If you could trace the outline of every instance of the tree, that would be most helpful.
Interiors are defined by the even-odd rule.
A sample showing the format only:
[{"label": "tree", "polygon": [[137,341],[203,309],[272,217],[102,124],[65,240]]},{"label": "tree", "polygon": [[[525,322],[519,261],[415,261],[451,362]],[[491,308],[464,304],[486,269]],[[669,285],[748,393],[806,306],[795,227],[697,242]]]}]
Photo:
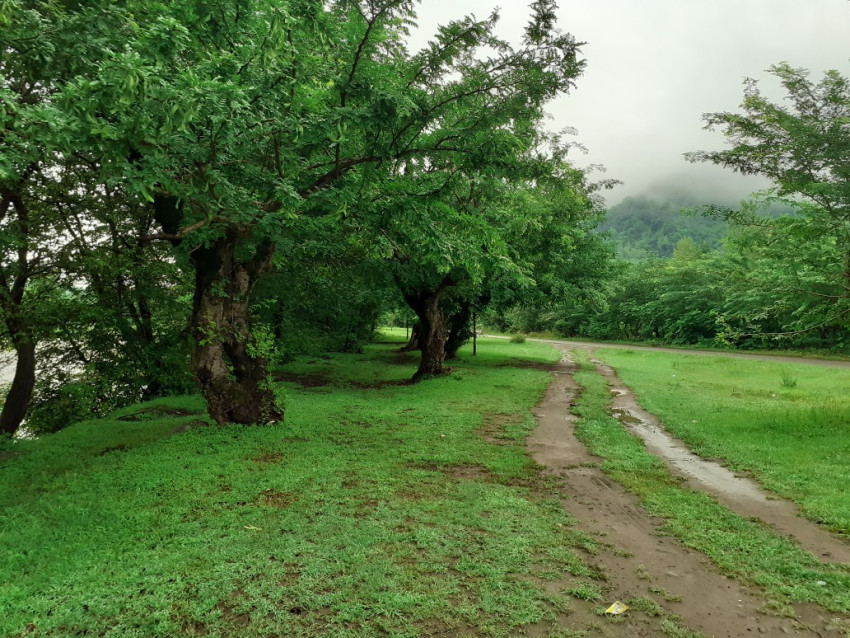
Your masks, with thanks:
[{"label": "tree", "polygon": [[[778,271],[774,267],[760,271],[771,276],[760,280],[777,296],[785,298],[796,319],[790,334],[831,325],[846,326],[850,310],[850,139],[850,81],[836,71],[828,71],[819,83],[812,82],[807,71],[782,63],[769,69],[780,81],[786,93],[786,104],[774,104],[761,93],[755,80],[746,80],[742,113],[721,112],[705,115],[707,129],[721,128],[733,147],[719,151],[702,151],[686,155],[690,161],[708,161],[742,173],[763,175],[774,181],[774,195],[787,196],[796,213],[772,219],[759,216],[746,209],[738,213],[714,209],[716,213],[736,223],[756,229],[764,256],[785,265]],[[748,237],[751,244],[755,236],[751,232]],[[777,271],[784,275],[778,280]]]},{"label": "tree", "polygon": [[70,238],[61,231],[62,211],[53,204],[58,199],[70,199],[78,186],[70,175],[90,179],[77,157],[62,154],[63,118],[51,107],[61,85],[77,75],[88,73],[104,54],[104,42],[121,42],[123,34],[113,8],[105,7],[98,11],[86,6],[72,12],[64,10],[60,3],[5,2],[0,7],[0,174],[0,309],[5,335],[17,356],[16,371],[0,417],[0,433],[13,434],[27,414],[35,383],[36,345],[56,327],[57,319],[46,310],[54,302],[61,260]]}]

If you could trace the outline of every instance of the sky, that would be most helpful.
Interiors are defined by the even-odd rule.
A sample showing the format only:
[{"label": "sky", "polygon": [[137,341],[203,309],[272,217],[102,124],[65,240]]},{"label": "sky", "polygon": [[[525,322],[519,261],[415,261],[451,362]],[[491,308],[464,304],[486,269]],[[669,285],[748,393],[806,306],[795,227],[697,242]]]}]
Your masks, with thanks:
[{"label": "sky", "polygon": [[[555,131],[568,127],[577,129],[576,141],[588,148],[586,156],[576,152],[574,160],[578,166],[603,165],[607,171],[596,175],[624,182],[604,195],[611,206],[627,196],[656,193],[680,186],[728,204],[770,184],[758,178],[745,178],[713,165],[687,163],[682,156],[687,151],[720,149],[726,147],[722,133],[703,131],[702,113],[740,110],[744,77],[756,78],[765,94],[778,101],[784,96],[777,82],[765,69],[781,61],[811,70],[813,79],[819,79],[826,69],[836,69],[850,76],[850,0],[559,0],[559,27],[586,44],[581,48],[588,65],[572,93],[553,102],[548,109],[552,118],[548,125]],[[529,16],[528,1],[494,0],[423,0],[417,10],[420,27],[410,43],[416,48],[441,24],[470,13],[482,19],[498,6],[501,16],[498,34],[518,44]]]}]

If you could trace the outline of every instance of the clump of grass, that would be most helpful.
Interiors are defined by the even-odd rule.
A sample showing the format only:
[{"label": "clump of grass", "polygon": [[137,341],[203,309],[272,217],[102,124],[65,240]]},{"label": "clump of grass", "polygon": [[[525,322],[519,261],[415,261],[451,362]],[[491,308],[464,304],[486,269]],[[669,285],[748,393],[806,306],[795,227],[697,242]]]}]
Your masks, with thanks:
[{"label": "clump of grass", "polygon": [[510,337],[510,342],[513,343],[521,344],[526,342],[526,336],[523,334],[518,334],[515,334]]},{"label": "clump of grass", "polygon": [[704,634],[700,632],[690,630],[681,626],[677,620],[673,618],[666,618],[661,621],[661,627],[665,634],[671,638],[705,638]]},{"label": "clump of grass", "polygon": [[636,610],[642,611],[651,617],[659,617],[664,615],[664,610],[662,606],[652,599],[648,597],[641,597],[639,598],[630,599],[626,601],[627,605]]},{"label": "clump of grass", "polygon": [[782,387],[789,388],[795,388],[797,385],[797,377],[787,370],[783,370],[781,374],[781,383]]},{"label": "clump of grass", "polygon": [[587,581],[582,581],[577,583],[574,587],[564,589],[563,592],[578,599],[593,602],[598,602],[602,600],[603,593],[600,587],[594,583]]},{"label": "clump of grass", "polygon": [[654,586],[650,588],[651,592],[660,596],[667,602],[681,602],[682,598],[680,595],[670,592],[664,588]]}]

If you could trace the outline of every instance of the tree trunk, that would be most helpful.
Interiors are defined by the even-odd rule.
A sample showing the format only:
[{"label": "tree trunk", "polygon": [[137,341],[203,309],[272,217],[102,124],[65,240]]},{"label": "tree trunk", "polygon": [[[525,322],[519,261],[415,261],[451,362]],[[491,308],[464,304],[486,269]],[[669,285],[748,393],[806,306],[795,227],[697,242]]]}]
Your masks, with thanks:
[{"label": "tree trunk", "polygon": [[445,348],[446,352],[445,357],[448,361],[457,358],[457,351],[471,338],[470,325],[472,314],[472,306],[470,302],[465,301],[460,303],[457,311],[448,318],[448,336]]},{"label": "tree trunk", "polygon": [[249,308],[251,294],[257,280],[270,269],[274,248],[268,241],[257,248],[251,260],[243,261],[236,258],[236,246],[245,236],[235,229],[229,229],[224,237],[209,245],[200,247],[191,253],[191,262],[195,269],[196,282],[191,322],[191,328],[194,339],[191,361],[193,370],[207,404],[209,414],[217,423],[264,424],[284,419],[282,409],[277,406],[270,382],[266,361],[257,350],[250,325]]},{"label": "tree trunk", "polygon": [[34,389],[36,360],[35,355],[35,343],[28,335],[20,334],[13,338],[17,359],[14,378],[4,404],[0,418],[0,434],[13,435],[22,423],[28,410]]},{"label": "tree trunk", "polygon": [[433,291],[429,290],[406,294],[405,299],[419,319],[419,345],[422,353],[419,368],[411,380],[415,383],[426,378],[446,374],[443,364],[445,356],[445,347],[448,336],[448,331],[444,315],[439,303],[442,290]]}]

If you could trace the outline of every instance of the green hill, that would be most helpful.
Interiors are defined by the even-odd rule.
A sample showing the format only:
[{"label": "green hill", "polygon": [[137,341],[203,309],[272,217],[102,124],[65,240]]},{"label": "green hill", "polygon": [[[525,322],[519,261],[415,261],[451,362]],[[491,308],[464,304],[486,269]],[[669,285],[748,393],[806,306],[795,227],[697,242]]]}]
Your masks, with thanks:
[{"label": "green hill", "polygon": [[641,195],[628,197],[608,210],[606,221],[600,227],[600,231],[610,231],[617,245],[621,258],[634,259],[654,256],[671,257],[678,241],[688,236],[702,247],[711,250],[719,248],[728,228],[726,221],[695,215],[685,215],[681,213],[682,209],[707,203],[688,199]]}]

